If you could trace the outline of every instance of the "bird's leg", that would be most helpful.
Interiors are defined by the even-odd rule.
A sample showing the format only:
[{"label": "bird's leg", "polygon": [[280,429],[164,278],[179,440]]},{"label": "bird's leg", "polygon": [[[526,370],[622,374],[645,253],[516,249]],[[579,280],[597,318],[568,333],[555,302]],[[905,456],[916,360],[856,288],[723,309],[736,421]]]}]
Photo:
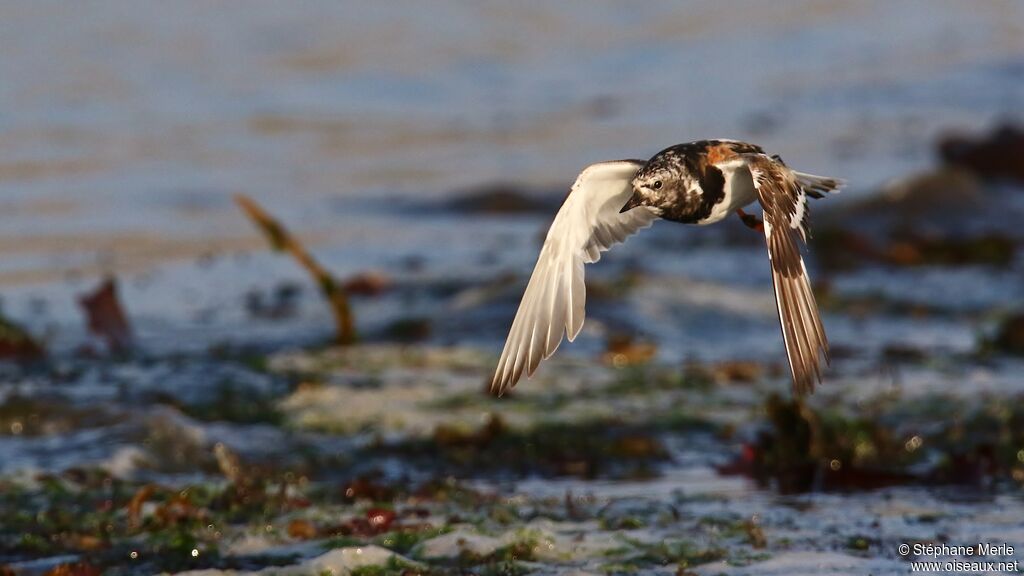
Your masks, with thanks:
[{"label": "bird's leg", "polygon": [[748,227],[763,233],[764,229],[763,220],[753,215],[748,214],[741,208],[736,210],[736,214],[740,217],[741,221]]}]

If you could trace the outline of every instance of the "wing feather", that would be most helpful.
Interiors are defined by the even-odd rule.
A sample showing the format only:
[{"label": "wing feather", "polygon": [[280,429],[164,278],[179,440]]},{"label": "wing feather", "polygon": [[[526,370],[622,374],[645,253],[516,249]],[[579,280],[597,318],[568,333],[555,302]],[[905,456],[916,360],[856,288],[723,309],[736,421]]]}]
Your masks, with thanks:
[{"label": "wing feather", "polygon": [[768,157],[760,154],[745,155],[764,215],[764,230],[780,322],[793,382],[794,390],[797,394],[811,393],[821,381],[820,357],[824,357],[826,364],[830,363],[829,346],[799,247],[800,241],[806,241],[808,213],[806,186],[811,187],[813,193],[832,190],[838,187],[838,181],[796,173]]},{"label": "wing feather", "polygon": [[632,193],[631,180],[645,162],[635,160],[598,163],[587,167],[578,177],[552,223],[511,327],[491,384],[492,392],[500,395],[513,387],[524,374],[531,376],[541,362],[558,348],[564,333],[572,342],[581,330],[585,315],[585,264],[599,261],[602,252],[623,241],[629,236],[652,223],[658,216],[649,208],[639,207],[620,214],[620,210]]}]

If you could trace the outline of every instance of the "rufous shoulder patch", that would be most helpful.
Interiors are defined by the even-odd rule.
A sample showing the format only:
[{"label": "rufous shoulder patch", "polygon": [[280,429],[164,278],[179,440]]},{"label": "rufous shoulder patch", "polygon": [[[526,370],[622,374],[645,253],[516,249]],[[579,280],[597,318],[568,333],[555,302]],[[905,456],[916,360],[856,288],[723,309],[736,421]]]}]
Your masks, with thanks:
[{"label": "rufous shoulder patch", "polygon": [[728,143],[717,143],[709,146],[706,154],[708,162],[712,164],[718,164],[729,160],[735,158],[737,154],[732,145]]}]

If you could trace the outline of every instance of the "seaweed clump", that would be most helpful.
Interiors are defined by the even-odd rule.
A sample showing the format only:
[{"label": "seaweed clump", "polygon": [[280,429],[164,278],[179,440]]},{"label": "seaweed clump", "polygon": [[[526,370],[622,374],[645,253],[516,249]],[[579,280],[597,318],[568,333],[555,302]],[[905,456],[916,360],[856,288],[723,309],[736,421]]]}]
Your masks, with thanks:
[{"label": "seaweed clump", "polygon": [[408,440],[396,443],[371,446],[367,457],[393,453],[410,462],[421,462],[439,471],[441,475],[476,476],[489,474],[544,477],[571,476],[586,478],[645,478],[657,475],[656,464],[667,460],[669,456],[655,428],[605,419],[578,423],[547,422],[522,430],[509,428],[499,416],[491,415],[482,426],[475,430],[440,424],[430,438]]},{"label": "seaweed clump", "polygon": [[766,422],[754,441],[744,446],[741,455],[730,465],[722,468],[722,472],[747,474],[783,493],[796,493],[812,491],[859,490],[906,484],[956,484],[982,487],[999,482],[1024,483],[1024,403],[990,400],[968,411],[962,411],[962,404],[942,397],[921,401],[918,409],[905,407],[871,408],[854,415],[811,407],[799,400],[784,400],[774,394],[765,403]]}]

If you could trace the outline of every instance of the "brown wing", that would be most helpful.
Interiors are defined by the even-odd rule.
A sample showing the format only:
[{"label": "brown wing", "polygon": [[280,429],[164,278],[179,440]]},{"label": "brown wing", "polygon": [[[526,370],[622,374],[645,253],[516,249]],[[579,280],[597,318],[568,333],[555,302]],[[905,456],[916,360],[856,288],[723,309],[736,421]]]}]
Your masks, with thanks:
[{"label": "brown wing", "polygon": [[830,362],[829,347],[799,248],[799,240],[806,240],[806,226],[808,211],[806,194],[797,181],[795,172],[765,155],[748,155],[747,159],[757,194],[764,213],[764,231],[781,325],[796,394],[813,393],[816,384],[821,382],[820,354],[824,356],[826,363]]}]

